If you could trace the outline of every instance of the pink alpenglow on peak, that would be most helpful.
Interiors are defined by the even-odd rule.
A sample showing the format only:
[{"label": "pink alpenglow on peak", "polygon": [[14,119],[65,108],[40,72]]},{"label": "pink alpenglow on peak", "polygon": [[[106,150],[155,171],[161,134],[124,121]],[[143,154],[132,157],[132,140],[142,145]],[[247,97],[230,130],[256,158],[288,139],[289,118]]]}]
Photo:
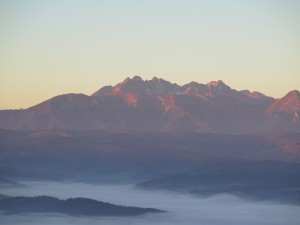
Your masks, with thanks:
[{"label": "pink alpenglow on peak", "polygon": [[131,130],[163,132],[203,132],[229,134],[239,134],[243,133],[285,131],[300,132],[300,124],[299,120],[300,110],[300,96],[299,91],[292,91],[282,98],[276,100],[261,93],[246,90],[240,91],[233,89],[220,80],[203,84],[192,81],[184,85],[179,85],[154,76],[151,80],[144,80],[138,76],[127,78],[123,81],[113,86],[104,86],[90,96],[79,94],[69,94],[57,96],[30,108],[23,110],[0,110],[0,129],[26,130],[47,129],[88,130],[95,129]]},{"label": "pink alpenglow on peak", "polygon": [[295,112],[300,111],[300,92],[296,90],[290,91],[287,95],[282,98],[276,100],[273,105],[269,108],[268,112],[270,113],[277,112]]}]

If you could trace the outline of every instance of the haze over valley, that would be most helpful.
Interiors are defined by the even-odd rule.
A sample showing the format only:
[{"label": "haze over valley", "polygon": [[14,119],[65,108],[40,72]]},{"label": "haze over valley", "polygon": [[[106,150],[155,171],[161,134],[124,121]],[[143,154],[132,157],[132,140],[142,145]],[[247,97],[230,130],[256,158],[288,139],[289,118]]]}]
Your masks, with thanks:
[{"label": "haze over valley", "polygon": [[75,224],[96,224],[127,225],[131,224],[135,225],[142,224],[146,225],[155,224],[189,224],[194,225],[198,224],[209,225],[221,224],[236,225],[244,224],[247,225],[256,224],[265,225],[270,224],[279,225],[283,224],[290,225],[294,225],[299,219],[299,206],[280,204],[269,202],[260,202],[250,201],[238,198],[231,195],[223,194],[208,198],[200,198],[193,195],[160,191],[148,191],[136,189],[130,185],[95,185],[80,183],[48,182],[23,182],[27,187],[20,190],[13,188],[1,188],[1,191],[9,195],[19,192],[22,196],[47,195],[51,195],[62,199],[78,197],[78,196],[100,200],[116,204],[129,205],[134,205],[140,207],[157,207],[166,211],[165,213],[146,214],[142,216],[126,217],[77,217],[67,216],[60,214],[30,214],[8,215],[1,215],[1,221],[8,225],[18,224],[22,225],[29,224],[60,224],[64,225]]}]

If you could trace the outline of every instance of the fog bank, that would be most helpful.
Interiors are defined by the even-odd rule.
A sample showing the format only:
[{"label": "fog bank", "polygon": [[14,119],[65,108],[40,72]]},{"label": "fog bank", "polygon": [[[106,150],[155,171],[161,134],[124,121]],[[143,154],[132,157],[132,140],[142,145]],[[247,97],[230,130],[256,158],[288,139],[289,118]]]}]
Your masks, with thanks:
[{"label": "fog bank", "polygon": [[51,214],[11,215],[0,215],[0,220],[2,224],[12,225],[15,224],[25,225],[30,224],[36,225],[41,224],[48,225],[52,224],[71,225],[97,224],[124,225],[148,225],[152,224],[167,225],[165,224],[180,225],[184,224],[193,225],[249,225],[257,224],[260,225],[296,225],[300,220],[300,207],[291,205],[281,204],[276,204],[268,202],[257,202],[244,200],[231,195],[219,195],[204,199],[187,194],[174,193],[165,191],[147,191],[139,190],[131,186],[94,185],[81,183],[38,182],[26,182],[27,187],[17,188],[0,188],[0,194],[15,196],[30,196],[47,195],[64,199],[74,197],[84,197],[117,204],[142,207],[150,207],[168,211],[168,213],[158,214],[150,214],[142,216],[122,218],[94,217],[72,217],[63,215]]}]

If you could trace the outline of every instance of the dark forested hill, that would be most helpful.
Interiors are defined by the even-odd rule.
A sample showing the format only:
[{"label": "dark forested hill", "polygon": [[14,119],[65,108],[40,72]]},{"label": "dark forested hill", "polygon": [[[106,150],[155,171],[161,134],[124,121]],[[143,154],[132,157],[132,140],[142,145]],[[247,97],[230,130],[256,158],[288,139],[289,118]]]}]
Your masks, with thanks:
[{"label": "dark forested hill", "polygon": [[211,196],[217,194],[231,194],[236,196],[258,200],[269,200],[295,204],[300,205],[300,163],[288,163],[276,161],[263,161],[259,162],[241,161],[228,161],[226,162],[203,163],[196,168],[182,171],[177,171],[159,176],[156,177],[138,184],[138,187],[146,189],[161,189],[186,192],[202,196]]},{"label": "dark forested hill", "polygon": [[36,197],[5,197],[0,200],[0,210],[1,210],[8,214],[31,213],[59,213],[66,214],[74,216],[134,216],[143,214],[148,213],[158,213],[163,211],[151,208],[146,208],[132,207],[116,205],[112,204],[85,198],[72,198],[65,200],[61,200],[57,198],[46,196],[40,196]]}]

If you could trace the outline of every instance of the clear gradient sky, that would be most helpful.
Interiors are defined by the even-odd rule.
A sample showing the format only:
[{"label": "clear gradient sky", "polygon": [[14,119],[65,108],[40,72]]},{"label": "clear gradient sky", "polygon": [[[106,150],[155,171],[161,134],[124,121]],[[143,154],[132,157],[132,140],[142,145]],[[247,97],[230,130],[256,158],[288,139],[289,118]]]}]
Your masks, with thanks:
[{"label": "clear gradient sky", "polygon": [[91,94],[102,86],[117,83],[129,76],[139,75],[145,79],[157,76],[175,83],[182,84],[192,81],[204,83],[214,80],[222,80],[231,87],[238,90],[247,89],[259,91],[273,97],[281,97],[291,90],[300,89],[300,0],[206,0],[86,0],[0,0],[0,109],[26,108],[57,95],[67,93],[78,93]]}]

